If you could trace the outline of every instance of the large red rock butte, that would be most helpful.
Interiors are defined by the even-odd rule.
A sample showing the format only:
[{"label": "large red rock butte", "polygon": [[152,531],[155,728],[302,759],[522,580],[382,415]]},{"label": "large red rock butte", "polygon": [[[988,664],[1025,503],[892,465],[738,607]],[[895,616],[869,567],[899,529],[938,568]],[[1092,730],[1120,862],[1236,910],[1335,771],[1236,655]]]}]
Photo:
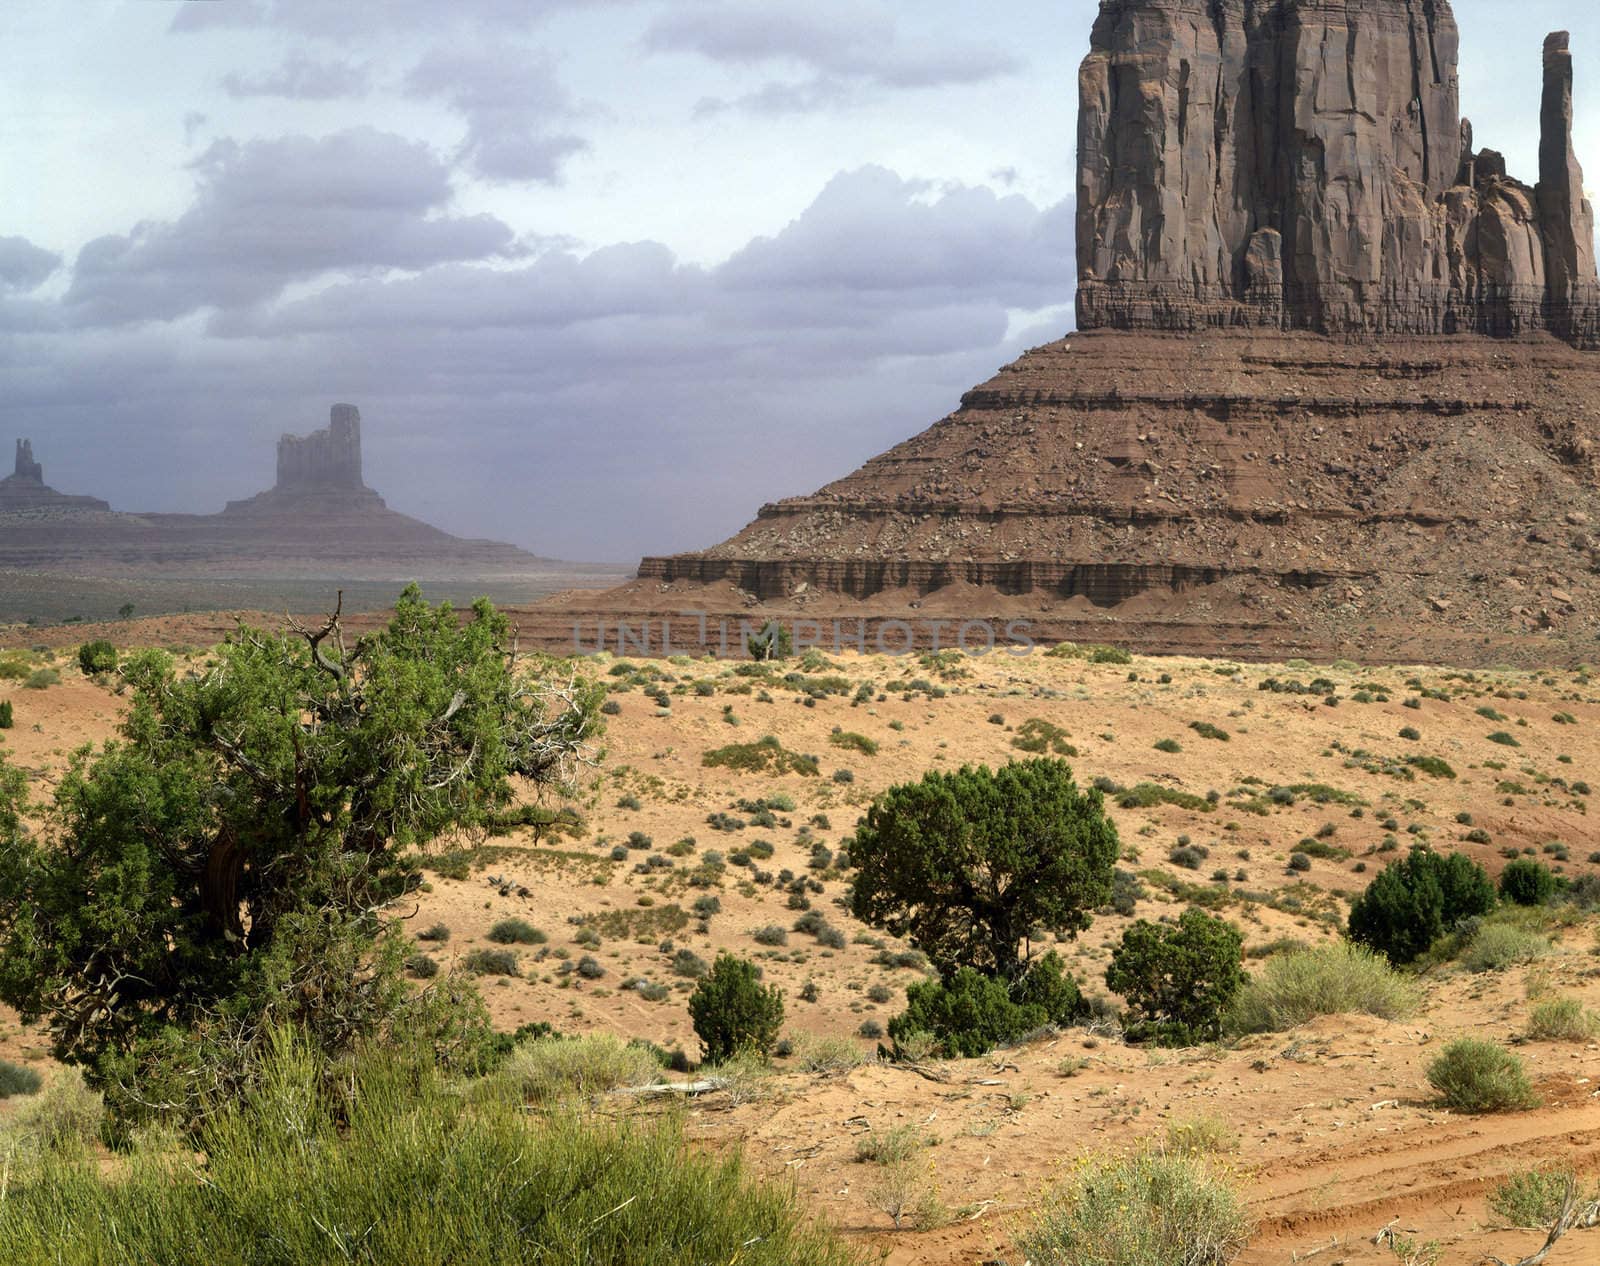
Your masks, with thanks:
[{"label": "large red rock butte", "polygon": [[1458,109],[1457,30],[1448,0],[1103,0],[1079,78],[1078,333],[1027,354],[967,394],[956,412],[815,494],[769,505],[738,535],[704,552],[643,560],[637,581],[610,601],[636,615],[696,608],[909,619],[909,613],[1032,619],[1035,635],[1091,638],[1144,648],[1259,656],[1326,653],[1395,660],[1561,662],[1593,657],[1600,548],[1596,456],[1600,418],[1600,302],[1592,217],[1572,143],[1572,62],[1564,32],[1544,41],[1539,183],[1512,180],[1495,151],[1478,150]]}]

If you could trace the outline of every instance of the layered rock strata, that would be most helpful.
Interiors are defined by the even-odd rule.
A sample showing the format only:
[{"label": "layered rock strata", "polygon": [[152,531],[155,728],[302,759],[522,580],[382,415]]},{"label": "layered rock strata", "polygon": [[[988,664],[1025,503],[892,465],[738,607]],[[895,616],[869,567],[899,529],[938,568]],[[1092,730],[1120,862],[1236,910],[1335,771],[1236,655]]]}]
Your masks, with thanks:
[{"label": "layered rock strata", "polygon": [[1266,611],[1362,598],[1427,609],[1431,599],[1470,599],[1509,623],[1549,611],[1537,584],[1502,585],[1499,570],[1521,567],[1571,594],[1589,591],[1600,548],[1588,525],[1600,523],[1595,460],[1600,451],[1600,359],[1552,339],[1512,343],[1481,339],[1335,342],[1307,334],[1139,335],[1103,330],[1034,350],[964,397],[961,410],[818,493],[769,505],[739,535],[703,553],[643,560],[640,579],[662,585],[729,583],[765,602],[824,595],[917,604],[950,586],[972,603],[1025,596],[1043,611],[1073,600],[1108,610],[1144,594],[1178,598],[1206,587],[1230,585],[1228,601]]}]

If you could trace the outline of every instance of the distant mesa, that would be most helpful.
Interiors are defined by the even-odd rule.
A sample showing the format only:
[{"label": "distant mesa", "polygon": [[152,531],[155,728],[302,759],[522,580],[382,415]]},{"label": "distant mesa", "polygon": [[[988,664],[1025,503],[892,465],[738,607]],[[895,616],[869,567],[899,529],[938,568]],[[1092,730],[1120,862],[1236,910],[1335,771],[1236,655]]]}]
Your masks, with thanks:
[{"label": "distant mesa", "polygon": [[303,436],[284,434],[277,443],[277,480],[274,488],[245,500],[227,503],[224,514],[252,513],[315,512],[319,507],[340,513],[385,508],[384,500],[363,482],[360,413],[355,405],[341,403],[331,406],[329,427]]},{"label": "distant mesa", "polygon": [[552,562],[505,543],[460,538],[391,509],[363,480],[361,418],[354,404],[334,404],[327,428],[302,436],[285,434],[278,442],[275,486],[250,498],[228,503],[223,513],[210,515],[152,513],[100,515],[24,514],[13,511],[110,509],[102,500],[65,497],[45,487],[29,441],[18,441],[16,473],[0,483],[0,512],[8,516],[0,534],[0,567],[72,571],[86,575],[293,577],[418,580],[546,573]]},{"label": "distant mesa", "polygon": [[35,459],[30,439],[17,439],[14,472],[0,481],[0,513],[35,511],[51,512],[110,511],[108,502],[91,497],[62,494],[44,483],[42,465]]}]

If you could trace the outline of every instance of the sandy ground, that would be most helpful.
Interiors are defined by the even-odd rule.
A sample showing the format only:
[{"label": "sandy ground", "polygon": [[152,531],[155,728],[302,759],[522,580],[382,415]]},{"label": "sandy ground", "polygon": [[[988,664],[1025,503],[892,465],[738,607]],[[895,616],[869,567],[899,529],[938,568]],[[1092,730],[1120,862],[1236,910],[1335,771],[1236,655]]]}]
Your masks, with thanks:
[{"label": "sandy ground", "polygon": [[[671,951],[686,947],[707,960],[725,948],[756,959],[787,995],[788,1033],[851,1036],[894,1015],[918,972],[872,961],[900,946],[848,917],[839,872],[807,869],[814,840],[837,849],[874,793],[931,769],[1018,758],[1019,726],[1038,718],[1064,730],[1078,776],[1219,796],[1214,808],[1113,808],[1130,869],[1143,878],[1137,918],[1175,917],[1186,905],[1183,883],[1230,894],[1221,912],[1245,929],[1248,947],[1332,938],[1354,894],[1412,837],[1467,852],[1497,874],[1506,849],[1529,849],[1579,875],[1600,843],[1579,784],[1600,772],[1600,685],[1579,671],[1455,673],[1433,669],[1237,665],[1175,658],[1100,665],[1035,653],[930,664],[908,658],[837,656],[817,673],[847,677],[853,692],[806,701],[794,683],[752,681],[726,662],[633,660],[661,674],[670,709],[630,687],[619,692],[579,838],[536,842],[524,832],[489,842],[460,879],[435,874],[419,903],[398,911],[415,931],[443,923],[450,939],[426,948],[447,968],[480,947],[497,919],[521,916],[549,935],[545,946],[519,948],[519,975],[481,981],[499,1026],[546,1019],[565,1032],[609,1030],[696,1052]],[[1425,1010],[1406,1024],[1340,1017],[1224,1050],[1151,1052],[1078,1030],[986,1060],[939,1064],[935,1079],[877,1064],[832,1077],[803,1075],[785,1061],[746,1098],[714,1094],[687,1106],[688,1133],[715,1148],[741,1144],[757,1168],[789,1181],[819,1214],[908,1266],[1006,1260],[1011,1235],[1053,1173],[1087,1150],[1121,1150],[1187,1116],[1220,1116],[1239,1136],[1229,1161],[1241,1171],[1260,1225],[1243,1263],[1395,1261],[1370,1239],[1385,1223],[1442,1243],[1445,1263],[1533,1252],[1539,1234],[1492,1229],[1484,1196],[1497,1177],[1534,1163],[1569,1160],[1593,1172],[1600,1156],[1600,1056],[1593,1045],[1523,1043],[1519,1049],[1546,1102],[1538,1111],[1487,1118],[1458,1117],[1433,1105],[1423,1071],[1445,1041],[1464,1033],[1520,1042],[1532,992],[1564,991],[1600,1008],[1600,964],[1593,925],[1565,929],[1543,963],[1485,976],[1449,969],[1429,977]],[[110,733],[121,701],[59,654],[62,683],[42,691],[0,680],[17,715],[0,748],[45,790],[72,748]],[[929,1133],[927,1184],[963,1218],[935,1231],[894,1230],[876,1195],[877,1168],[854,1160],[855,1134],[911,1121]],[[818,776],[747,774],[703,764],[706,751],[771,735],[820,762]],[[807,898],[847,940],[835,950],[791,930],[784,945],[759,945],[752,932],[798,918],[782,888],[750,877],[787,871],[819,881]],[[1105,912],[1079,940],[1059,947],[1089,994],[1103,995],[1106,960],[1128,919]],[[708,816],[750,817],[737,803],[784,794],[796,803],[773,826],[717,831]],[[773,855],[728,867],[718,887],[690,887],[686,877],[710,849],[728,856],[766,841]],[[0,1054],[42,1061],[43,1041],[5,1016]],[[1600,1232],[1571,1235],[1548,1260],[1566,1266],[1600,1258]],[[1267,679],[1332,682],[1339,701],[1260,689]],[[1456,778],[1396,774],[1404,756],[1442,757]],[[1210,852],[1195,870],[1172,864],[1167,854],[1183,839]],[[593,981],[559,969],[587,952],[606,970]],[[1318,836],[1327,855],[1291,872],[1288,858]],[[155,643],[200,643],[177,623],[146,635]],[[872,739],[873,756],[835,744],[835,729]],[[690,905],[711,893],[722,905],[703,930]],[[640,977],[668,988],[659,1003],[621,986]],[[618,685],[631,681],[602,656],[590,668]],[[650,840],[615,862],[611,852],[637,831]],[[1264,797],[1273,786],[1302,787],[1287,806]],[[640,874],[645,857],[665,855],[674,866]],[[1227,741],[1197,734],[1193,722],[1220,727]],[[859,684],[872,684],[870,700],[851,703]],[[1318,804],[1315,785],[1339,794]]]}]

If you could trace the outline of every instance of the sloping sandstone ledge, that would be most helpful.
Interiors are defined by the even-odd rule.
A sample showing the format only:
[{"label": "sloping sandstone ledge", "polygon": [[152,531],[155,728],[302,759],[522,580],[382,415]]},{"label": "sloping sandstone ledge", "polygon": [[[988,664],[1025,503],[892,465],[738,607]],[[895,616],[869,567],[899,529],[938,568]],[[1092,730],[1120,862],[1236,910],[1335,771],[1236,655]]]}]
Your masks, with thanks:
[{"label": "sloping sandstone ledge", "polygon": [[1215,620],[1213,640],[1196,631],[1157,638],[1193,649],[1251,655],[1259,621],[1295,624],[1307,645],[1352,644],[1365,624],[1452,625],[1465,640],[1513,633],[1592,653],[1600,588],[1600,477],[1600,360],[1553,337],[1377,340],[1243,330],[1184,335],[1087,331],[1030,352],[966,395],[959,411],[816,493],[766,506],[743,532],[706,552],[643,560],[632,598],[734,595],[729,610],[758,605],[891,616],[931,607],[1071,618],[1076,628],[1135,620],[1126,635],[1163,621]]}]

